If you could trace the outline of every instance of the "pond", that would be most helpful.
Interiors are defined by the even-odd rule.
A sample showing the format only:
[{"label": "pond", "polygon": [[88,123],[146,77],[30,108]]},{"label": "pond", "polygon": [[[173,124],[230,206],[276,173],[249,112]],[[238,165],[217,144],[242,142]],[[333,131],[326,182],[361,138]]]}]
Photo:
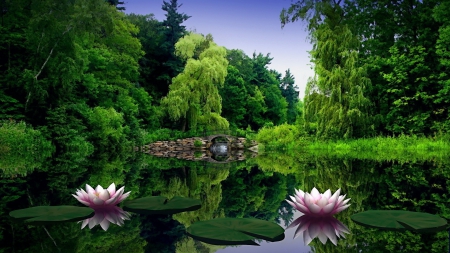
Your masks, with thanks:
[{"label": "pond", "polygon": [[[354,214],[369,210],[404,210],[434,214],[450,219],[449,185],[450,181],[450,160],[445,156],[425,160],[415,157],[404,157],[394,160],[350,158],[318,153],[312,154],[303,153],[291,154],[272,152],[229,163],[216,163],[189,161],[173,158],[163,158],[140,153],[113,154],[97,153],[87,157],[81,151],[59,152],[51,157],[43,157],[36,154],[21,154],[24,158],[0,163],[0,252],[180,252],[218,252],[222,253],[247,252],[448,252],[448,231],[421,234],[405,231],[383,231],[358,225],[350,218]],[[186,234],[186,228],[199,221],[206,221],[224,217],[235,218],[254,218],[278,224],[283,228],[302,215],[285,201],[299,189],[309,193],[315,187],[322,193],[329,189],[334,193],[338,189],[350,199],[350,207],[334,216],[351,231],[342,238],[338,238],[336,247],[329,239],[324,245],[317,237],[308,244],[304,244],[302,233],[294,239],[295,228],[286,229],[284,240],[274,242],[257,239],[258,246],[235,246],[213,245],[196,240]],[[82,223],[70,222],[49,225],[29,224],[15,220],[9,216],[10,211],[36,206],[83,205],[72,196],[79,189],[85,189],[85,185],[108,187],[113,181],[117,187],[125,186],[125,192],[131,191],[127,201],[148,196],[163,196],[169,199],[178,196],[201,200],[200,209],[172,214],[133,214],[120,226],[112,224],[105,232],[99,224],[91,229],[87,226],[81,229]]]}]

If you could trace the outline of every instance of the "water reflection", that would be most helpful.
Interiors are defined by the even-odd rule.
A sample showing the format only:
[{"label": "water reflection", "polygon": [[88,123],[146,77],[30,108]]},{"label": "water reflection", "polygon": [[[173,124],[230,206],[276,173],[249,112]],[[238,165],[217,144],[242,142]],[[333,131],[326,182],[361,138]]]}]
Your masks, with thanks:
[{"label": "water reflection", "polygon": [[95,209],[95,213],[93,217],[84,220],[83,219],[81,229],[89,225],[90,230],[97,225],[100,225],[104,231],[107,231],[111,223],[121,226],[123,225],[125,220],[129,220],[131,215],[118,206],[105,206],[107,207]]},{"label": "water reflection", "polygon": [[349,234],[350,232],[349,228],[332,216],[326,216],[320,217],[309,215],[303,215],[291,223],[287,228],[288,229],[298,226],[295,232],[294,237],[295,238],[302,234],[305,245],[308,245],[314,238],[318,238],[325,245],[328,239],[335,245],[337,245],[337,238],[341,237],[345,238],[345,233]]},{"label": "water reflection", "polygon": [[215,155],[222,156],[226,156],[228,153],[228,147],[227,143],[214,143],[210,148],[211,153],[213,153]]},{"label": "water reflection", "polygon": [[[297,212],[284,200],[298,188],[309,189],[316,187],[319,191],[341,188],[352,200],[352,205],[337,217],[353,233],[346,235],[346,240],[337,240],[337,247],[332,243],[322,244],[321,240],[312,240],[309,244],[317,252],[426,252],[430,249],[439,252],[448,252],[448,235],[445,231],[429,235],[414,234],[407,232],[379,231],[358,226],[349,219],[352,214],[371,209],[399,209],[426,212],[450,218],[450,208],[448,204],[450,173],[448,160],[414,160],[408,161],[376,160],[330,157],[323,155],[274,153],[235,163],[226,168],[206,168],[203,163],[178,159],[161,158],[136,152],[131,155],[96,154],[85,159],[71,154],[62,154],[44,161],[45,170],[36,170],[24,176],[0,178],[0,246],[0,252],[45,252],[57,252],[54,241],[62,252],[99,252],[216,252],[225,248],[201,243],[185,236],[185,229],[194,222],[222,217],[253,217],[273,222],[291,224],[295,221]],[[202,201],[202,208],[196,211],[170,215],[147,216],[139,215],[120,226],[109,226],[107,234],[101,229],[81,230],[79,224],[73,223],[45,227],[48,233],[40,226],[28,226],[13,223],[8,217],[9,211],[39,205],[80,205],[71,195],[79,187],[87,183],[104,185],[111,182],[124,185],[132,192],[131,198],[160,195],[170,198],[177,196],[197,198]],[[287,238],[283,242],[266,244],[275,246],[268,251],[265,244],[251,249],[260,252],[286,252],[292,248],[303,247],[303,243],[297,239],[292,241],[294,229],[286,231]],[[228,247],[222,252],[253,252],[245,247]],[[18,164],[11,164],[8,168],[17,168]],[[97,224],[101,225],[103,218]]]}]

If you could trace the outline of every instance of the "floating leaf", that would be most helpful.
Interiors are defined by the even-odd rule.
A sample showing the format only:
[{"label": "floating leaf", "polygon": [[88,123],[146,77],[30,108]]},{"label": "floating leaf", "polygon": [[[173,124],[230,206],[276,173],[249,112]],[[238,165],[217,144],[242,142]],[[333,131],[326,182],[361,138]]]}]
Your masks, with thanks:
[{"label": "floating leaf", "polygon": [[278,225],[274,223],[262,220],[251,218],[220,218],[212,220],[195,222],[187,230],[188,235],[196,239],[210,244],[221,245],[259,245],[252,240],[256,239],[262,239],[273,242],[283,240],[285,236],[284,233],[284,229]]},{"label": "floating leaf", "polygon": [[356,223],[364,226],[376,228],[384,230],[392,230],[403,231],[408,230],[419,233],[432,233],[441,231],[446,229],[447,221],[439,216],[427,213],[396,210],[371,210],[356,214],[351,216],[351,219]]},{"label": "floating leaf", "polygon": [[94,214],[94,210],[90,208],[86,207],[68,206],[37,206],[28,208],[11,211],[9,215],[14,218],[18,220],[22,220],[27,223],[35,225],[42,225],[54,223],[78,221],[86,219],[92,217]]},{"label": "floating leaf", "polygon": [[193,211],[201,208],[201,201],[196,199],[187,198],[176,196],[169,200],[165,197],[161,196],[150,196],[152,197],[137,198],[139,199],[129,200],[124,203],[123,210],[130,212],[133,212],[141,214],[173,214],[188,211]]}]

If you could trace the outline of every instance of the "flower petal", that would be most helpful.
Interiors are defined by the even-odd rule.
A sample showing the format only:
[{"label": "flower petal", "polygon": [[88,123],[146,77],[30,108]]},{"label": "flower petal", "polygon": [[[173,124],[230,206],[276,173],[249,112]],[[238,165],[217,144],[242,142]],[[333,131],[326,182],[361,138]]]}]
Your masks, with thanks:
[{"label": "flower petal", "polygon": [[289,203],[292,207],[297,208],[296,204],[293,202],[289,200],[285,199],[285,201]]},{"label": "flower petal", "polygon": [[323,193],[322,196],[322,197],[326,197],[328,200],[331,196],[331,192],[329,188],[328,190]]},{"label": "flower petal", "polygon": [[99,198],[105,201],[109,199],[110,199],[110,195],[108,190],[104,190],[100,192],[99,193]]},{"label": "flower petal", "polygon": [[304,201],[306,206],[310,205],[310,204],[314,203],[314,200],[313,195],[312,197],[309,193],[305,193]]},{"label": "flower petal", "polygon": [[85,226],[86,228],[86,226],[89,222],[90,219],[86,219],[84,220],[83,220],[81,228],[82,230]]},{"label": "flower petal", "polygon": [[85,201],[77,196],[72,194],[79,202],[87,206],[91,205],[90,204],[90,202],[86,201]]},{"label": "flower petal", "polygon": [[93,193],[96,191],[90,186],[91,185],[86,184],[86,191],[88,194]]},{"label": "flower petal", "polygon": [[324,197],[323,197],[317,201],[316,204],[321,208],[325,207],[328,203],[328,198]]},{"label": "flower petal", "polygon": [[318,200],[319,198],[320,200],[321,195],[319,191],[314,187],[311,192],[310,194],[314,197],[314,199]]},{"label": "flower petal", "polygon": [[114,195],[111,195],[111,197],[115,197],[116,195],[119,196],[123,194],[124,190],[124,186],[123,186],[118,190],[116,191]]},{"label": "flower petal", "polygon": [[115,194],[116,190],[116,187],[114,183],[112,183],[107,189],[111,196]]},{"label": "flower petal", "polygon": [[110,223],[107,219],[103,219],[102,223],[101,221],[100,224],[100,225],[104,231],[108,231],[107,230],[109,227]]},{"label": "flower petal", "polygon": [[334,211],[334,213],[338,213],[344,210],[350,206],[351,204],[347,205],[345,205],[338,208]]},{"label": "flower petal", "polygon": [[92,199],[92,202],[96,205],[102,205],[106,202],[105,201],[97,197],[96,197]]},{"label": "flower petal", "polygon": [[303,234],[303,240],[305,244],[305,245],[309,245],[309,242],[310,244],[313,238],[311,238],[308,232],[309,231],[304,231]]},{"label": "flower petal", "polygon": [[131,191],[128,192],[120,196],[119,197],[115,202],[115,204],[117,204],[123,201],[124,200],[130,195]]},{"label": "flower petal", "polygon": [[101,185],[98,185],[95,189],[96,192],[99,193],[105,190],[103,188]]},{"label": "flower petal", "polygon": [[307,206],[307,207],[309,211],[313,214],[319,214],[322,208],[316,204],[314,203],[311,204]]},{"label": "flower petal", "polygon": [[335,206],[335,203],[329,203],[322,208],[324,214],[328,214],[332,212]]},{"label": "flower petal", "polygon": [[318,222],[311,222],[311,223],[308,228],[307,232],[308,232],[310,237],[312,238],[316,238],[319,235],[320,231],[320,225],[319,227]]}]

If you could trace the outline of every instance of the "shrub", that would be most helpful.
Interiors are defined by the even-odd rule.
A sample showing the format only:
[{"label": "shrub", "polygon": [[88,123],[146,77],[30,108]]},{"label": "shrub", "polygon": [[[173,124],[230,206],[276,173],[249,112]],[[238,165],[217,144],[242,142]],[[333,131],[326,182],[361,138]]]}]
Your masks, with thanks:
[{"label": "shrub", "polygon": [[197,147],[201,147],[203,143],[202,142],[201,140],[197,139],[194,141],[194,146]]}]

